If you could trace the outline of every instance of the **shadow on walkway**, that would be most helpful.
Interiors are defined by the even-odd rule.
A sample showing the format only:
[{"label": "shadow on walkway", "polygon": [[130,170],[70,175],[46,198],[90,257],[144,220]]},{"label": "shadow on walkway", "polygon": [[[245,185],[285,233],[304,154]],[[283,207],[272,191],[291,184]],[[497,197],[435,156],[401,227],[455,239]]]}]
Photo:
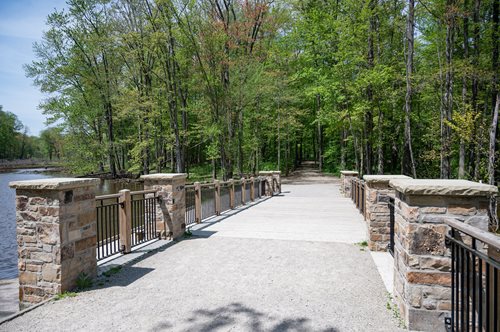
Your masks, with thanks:
[{"label": "shadow on walkway", "polygon": [[[310,319],[303,317],[287,318],[277,321],[270,327],[268,326],[271,318],[269,315],[249,307],[237,302],[213,309],[201,309],[193,311],[190,317],[189,317],[182,322],[183,329],[189,331],[205,331],[203,332],[218,331],[221,329],[230,329],[236,325],[241,328],[243,326],[254,332],[265,331],[275,332],[288,331],[308,331],[312,329],[311,323]],[[173,322],[165,321],[161,321],[149,331],[157,331],[171,328],[177,324]],[[328,332],[338,332],[339,330],[333,327],[329,327],[319,331]]]}]

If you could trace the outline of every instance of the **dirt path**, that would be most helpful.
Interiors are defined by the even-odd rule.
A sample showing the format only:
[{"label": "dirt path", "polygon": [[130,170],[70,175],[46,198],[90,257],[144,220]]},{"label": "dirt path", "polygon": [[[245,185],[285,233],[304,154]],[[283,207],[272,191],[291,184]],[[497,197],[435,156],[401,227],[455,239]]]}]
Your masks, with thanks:
[{"label": "dirt path", "polygon": [[288,177],[282,177],[282,184],[303,184],[326,183],[330,183],[335,184],[340,183],[340,178],[336,177],[319,172],[318,167],[314,162],[310,161],[304,161],[296,170],[290,173]]}]

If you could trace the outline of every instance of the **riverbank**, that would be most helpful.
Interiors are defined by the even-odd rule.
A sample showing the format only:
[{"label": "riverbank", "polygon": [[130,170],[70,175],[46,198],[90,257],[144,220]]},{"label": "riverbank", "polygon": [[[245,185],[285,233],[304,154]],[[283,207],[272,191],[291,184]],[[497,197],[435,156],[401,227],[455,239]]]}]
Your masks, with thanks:
[{"label": "riverbank", "polygon": [[0,159],[0,170],[7,170],[26,169],[47,168],[59,170],[63,170],[63,166],[62,166],[61,162],[42,160],[36,159],[32,159],[12,160]]}]

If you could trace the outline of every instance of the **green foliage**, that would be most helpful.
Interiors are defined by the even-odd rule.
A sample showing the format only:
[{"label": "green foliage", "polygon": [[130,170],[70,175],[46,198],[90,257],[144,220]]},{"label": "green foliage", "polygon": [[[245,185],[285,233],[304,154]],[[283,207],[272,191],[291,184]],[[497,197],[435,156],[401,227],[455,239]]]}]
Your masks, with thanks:
[{"label": "green foliage", "polygon": [[108,278],[120,272],[122,268],[121,266],[115,266],[111,268],[103,273],[104,276]]},{"label": "green foliage", "polygon": [[2,105],[0,105],[0,159],[19,159],[42,158],[43,156],[40,139],[38,137],[30,136],[28,134],[29,129],[22,124],[15,114],[7,111],[3,111]]},{"label": "green foliage", "polygon": [[[63,156],[72,171],[78,173],[109,170],[114,175],[127,171],[142,173],[171,171],[188,172],[190,181],[205,181],[214,176],[225,179],[278,168],[286,174],[303,160],[321,160],[322,171],[336,173],[341,169],[357,169],[364,173],[402,173],[404,160],[407,54],[406,31],[408,1],[337,0],[227,1],[229,16],[215,1],[137,0],[69,1],[67,10],[50,14],[43,40],[34,45],[37,60],[25,67],[27,74],[47,97],[41,106],[50,123],[58,126],[42,134],[43,150],[51,157]],[[443,144],[449,144],[454,177],[457,173],[460,147],[465,148],[466,177],[480,180],[486,177],[488,130],[491,124],[492,95],[496,88],[494,83],[499,74],[494,58],[498,43],[498,28],[493,22],[492,1],[483,2],[476,14],[472,2],[458,2],[452,11],[445,1],[431,1],[423,5],[417,3],[414,61],[408,83],[412,90],[410,124],[417,177],[440,177]],[[451,120],[442,120],[447,69],[453,75]],[[455,17],[452,63],[446,63],[446,35],[449,14]],[[461,38],[467,18],[469,39]],[[449,138],[441,132],[442,125],[451,127]],[[464,44],[466,39],[470,43],[466,52]],[[12,150],[8,143],[0,147]],[[10,119],[10,129],[17,123]]]},{"label": "green foliage", "polygon": [[57,294],[54,298],[55,301],[61,300],[67,298],[76,297],[77,295],[77,293],[73,292],[63,292],[65,293]]},{"label": "green foliage", "polygon": [[93,281],[91,277],[84,273],[80,273],[77,278],[76,283],[77,289],[80,290],[84,290],[89,288],[92,287],[93,283]]}]

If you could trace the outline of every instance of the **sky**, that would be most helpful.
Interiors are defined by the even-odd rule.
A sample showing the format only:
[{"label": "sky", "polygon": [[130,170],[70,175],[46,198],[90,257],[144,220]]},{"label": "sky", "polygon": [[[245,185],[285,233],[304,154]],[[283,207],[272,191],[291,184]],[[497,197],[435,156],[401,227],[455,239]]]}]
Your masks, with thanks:
[{"label": "sky", "polygon": [[23,65],[35,60],[32,48],[33,42],[42,40],[42,32],[46,30],[45,25],[46,18],[55,8],[60,10],[65,7],[65,0],[0,0],[0,103],[5,111],[13,112],[24,125],[28,127],[30,135],[39,135],[40,131],[46,128],[44,116],[38,106],[44,97],[33,84],[32,79],[26,78]]}]

